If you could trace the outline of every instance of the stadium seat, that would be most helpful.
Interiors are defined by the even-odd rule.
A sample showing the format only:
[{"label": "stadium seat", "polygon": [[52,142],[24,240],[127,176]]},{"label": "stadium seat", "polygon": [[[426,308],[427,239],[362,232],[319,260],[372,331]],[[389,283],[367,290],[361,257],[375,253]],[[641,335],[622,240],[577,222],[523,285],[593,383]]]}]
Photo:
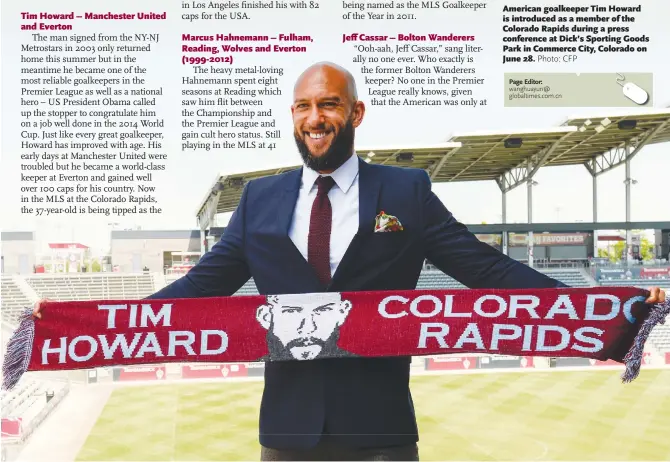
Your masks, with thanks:
[{"label": "stadium seat", "polygon": [[21,289],[12,276],[2,275],[0,287],[0,294],[2,302],[2,320],[11,324],[15,325],[18,323],[19,317],[25,308],[31,306],[33,302],[28,297]]},{"label": "stadium seat", "polygon": [[[466,287],[452,278],[439,271],[429,270],[422,271],[417,285],[417,289],[461,289]],[[547,269],[540,271],[555,279],[556,279],[572,287],[590,287],[591,285],[579,269]]]},{"label": "stadium seat", "polygon": [[658,349],[661,354],[668,353],[670,352],[670,315],[666,320],[665,324],[655,326],[649,335],[649,339],[653,345]]},{"label": "stadium seat", "polygon": [[464,289],[465,286],[440,271],[425,270],[421,272],[416,288],[420,290],[431,289]]},{"label": "stadium seat", "polygon": [[156,291],[152,275],[148,273],[129,274],[125,273],[74,273],[70,274],[44,274],[28,276],[25,280],[40,297],[59,301],[88,300],[140,299],[152,294]]},{"label": "stadium seat", "polygon": [[571,287],[584,288],[593,286],[580,270],[576,268],[564,268],[562,269],[541,269],[540,271],[549,276],[566,284]]},{"label": "stadium seat", "polygon": [[258,295],[258,291],[256,287],[255,283],[253,279],[251,279],[241,287],[234,295]]},{"label": "stadium seat", "polygon": [[601,281],[601,286],[630,286],[642,288],[657,287],[664,287],[670,285],[670,280],[666,278],[644,279],[646,278],[632,278],[628,279],[613,279],[609,280]]},{"label": "stadium seat", "polygon": [[47,393],[51,393],[55,396],[62,396],[69,391],[69,384],[62,380],[39,380],[26,374],[12,391],[3,391],[1,396],[2,418],[21,419],[21,437],[27,437],[34,431],[58,403],[58,400],[47,403]]}]

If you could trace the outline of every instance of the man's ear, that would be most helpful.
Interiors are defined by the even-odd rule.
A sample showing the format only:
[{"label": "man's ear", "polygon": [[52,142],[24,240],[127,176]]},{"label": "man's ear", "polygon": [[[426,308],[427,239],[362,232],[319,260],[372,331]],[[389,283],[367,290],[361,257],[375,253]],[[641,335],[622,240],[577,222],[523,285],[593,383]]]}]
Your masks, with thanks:
[{"label": "man's ear", "polygon": [[272,312],[271,314],[271,305],[260,305],[257,309],[256,317],[258,321],[264,329],[268,330],[270,329]]},{"label": "man's ear", "polygon": [[346,319],[352,307],[352,303],[348,300],[344,300],[339,304],[338,311],[339,316],[338,325],[342,325]]},{"label": "man's ear", "polygon": [[358,128],[361,124],[363,120],[365,113],[366,108],[364,103],[361,101],[355,101],[352,110],[352,124],[354,128]]}]

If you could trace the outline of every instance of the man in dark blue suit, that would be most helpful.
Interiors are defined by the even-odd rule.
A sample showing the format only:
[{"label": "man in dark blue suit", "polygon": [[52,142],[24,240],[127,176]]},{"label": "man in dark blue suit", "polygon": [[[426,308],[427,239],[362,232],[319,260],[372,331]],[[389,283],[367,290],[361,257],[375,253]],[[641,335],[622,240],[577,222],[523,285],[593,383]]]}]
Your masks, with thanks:
[{"label": "man in dark blue suit", "polygon": [[[260,293],[265,295],[374,290],[414,290],[425,259],[470,288],[549,288],[563,285],[482,243],[453,217],[431,190],[431,180],[423,170],[370,165],[360,160],[354,151],[354,132],[364,119],[365,105],[358,99],[354,80],[349,72],[335,65],[323,63],[308,68],[299,78],[294,89],[293,115],[295,140],[305,165],[299,170],[248,182],[223,237],[187,274],[150,297],[155,299],[230,296],[252,277]],[[418,460],[418,431],[409,387],[411,358],[346,358],[305,361],[266,362],[265,384],[260,413],[261,460]],[[292,327],[284,345],[309,350],[320,329],[311,312]],[[269,314],[260,310],[259,319],[271,331]],[[35,316],[40,318],[41,302],[35,306]],[[374,232],[381,227],[391,232]],[[651,297],[660,297],[657,288]]]},{"label": "man in dark blue suit", "polygon": [[[354,153],[354,131],[362,122],[366,107],[357,98],[354,80],[348,71],[331,64],[317,64],[304,71],[295,85],[292,109],[295,140],[304,162],[303,169],[248,182],[223,237],[187,275],[153,295],[153,299],[233,295],[252,276],[261,294],[294,294],[333,291],[392,290],[414,290],[425,259],[470,288],[556,287],[561,284],[482,243],[456,220],[432,192],[428,175],[423,170],[371,165],[360,160]],[[263,460],[318,460],[328,458],[336,460],[418,460],[416,420],[409,385],[411,358],[341,359],[265,363],[265,384],[260,413],[260,438]],[[375,219],[382,211],[398,219],[403,231],[375,233]]]}]

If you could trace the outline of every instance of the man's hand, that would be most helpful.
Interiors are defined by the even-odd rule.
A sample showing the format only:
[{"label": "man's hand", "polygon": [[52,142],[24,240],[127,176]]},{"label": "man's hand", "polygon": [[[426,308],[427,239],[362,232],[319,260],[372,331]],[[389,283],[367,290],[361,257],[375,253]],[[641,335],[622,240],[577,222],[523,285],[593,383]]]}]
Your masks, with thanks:
[{"label": "man's hand", "polygon": [[662,303],[666,300],[666,296],[665,291],[657,287],[651,287],[650,290],[650,296],[646,299],[645,303],[650,304],[655,304]]},{"label": "man's hand", "polygon": [[41,299],[35,303],[33,310],[33,317],[38,319],[42,319],[42,311],[47,302],[51,302],[54,300],[46,299]]}]

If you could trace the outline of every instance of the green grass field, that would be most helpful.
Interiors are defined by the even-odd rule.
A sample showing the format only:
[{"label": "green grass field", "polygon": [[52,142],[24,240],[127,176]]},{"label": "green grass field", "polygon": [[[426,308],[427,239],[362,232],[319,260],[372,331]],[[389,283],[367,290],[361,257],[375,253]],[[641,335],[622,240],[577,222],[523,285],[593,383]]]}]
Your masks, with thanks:
[{"label": "green grass field", "polygon": [[[601,371],[417,376],[413,378],[412,389],[420,427],[420,456],[422,460],[670,460],[670,370],[644,370],[636,381],[628,385],[621,385],[618,371]],[[262,382],[224,383],[198,383],[119,388],[114,392],[78,456],[81,461],[106,460],[163,461],[260,460],[257,433],[258,414]]]}]

